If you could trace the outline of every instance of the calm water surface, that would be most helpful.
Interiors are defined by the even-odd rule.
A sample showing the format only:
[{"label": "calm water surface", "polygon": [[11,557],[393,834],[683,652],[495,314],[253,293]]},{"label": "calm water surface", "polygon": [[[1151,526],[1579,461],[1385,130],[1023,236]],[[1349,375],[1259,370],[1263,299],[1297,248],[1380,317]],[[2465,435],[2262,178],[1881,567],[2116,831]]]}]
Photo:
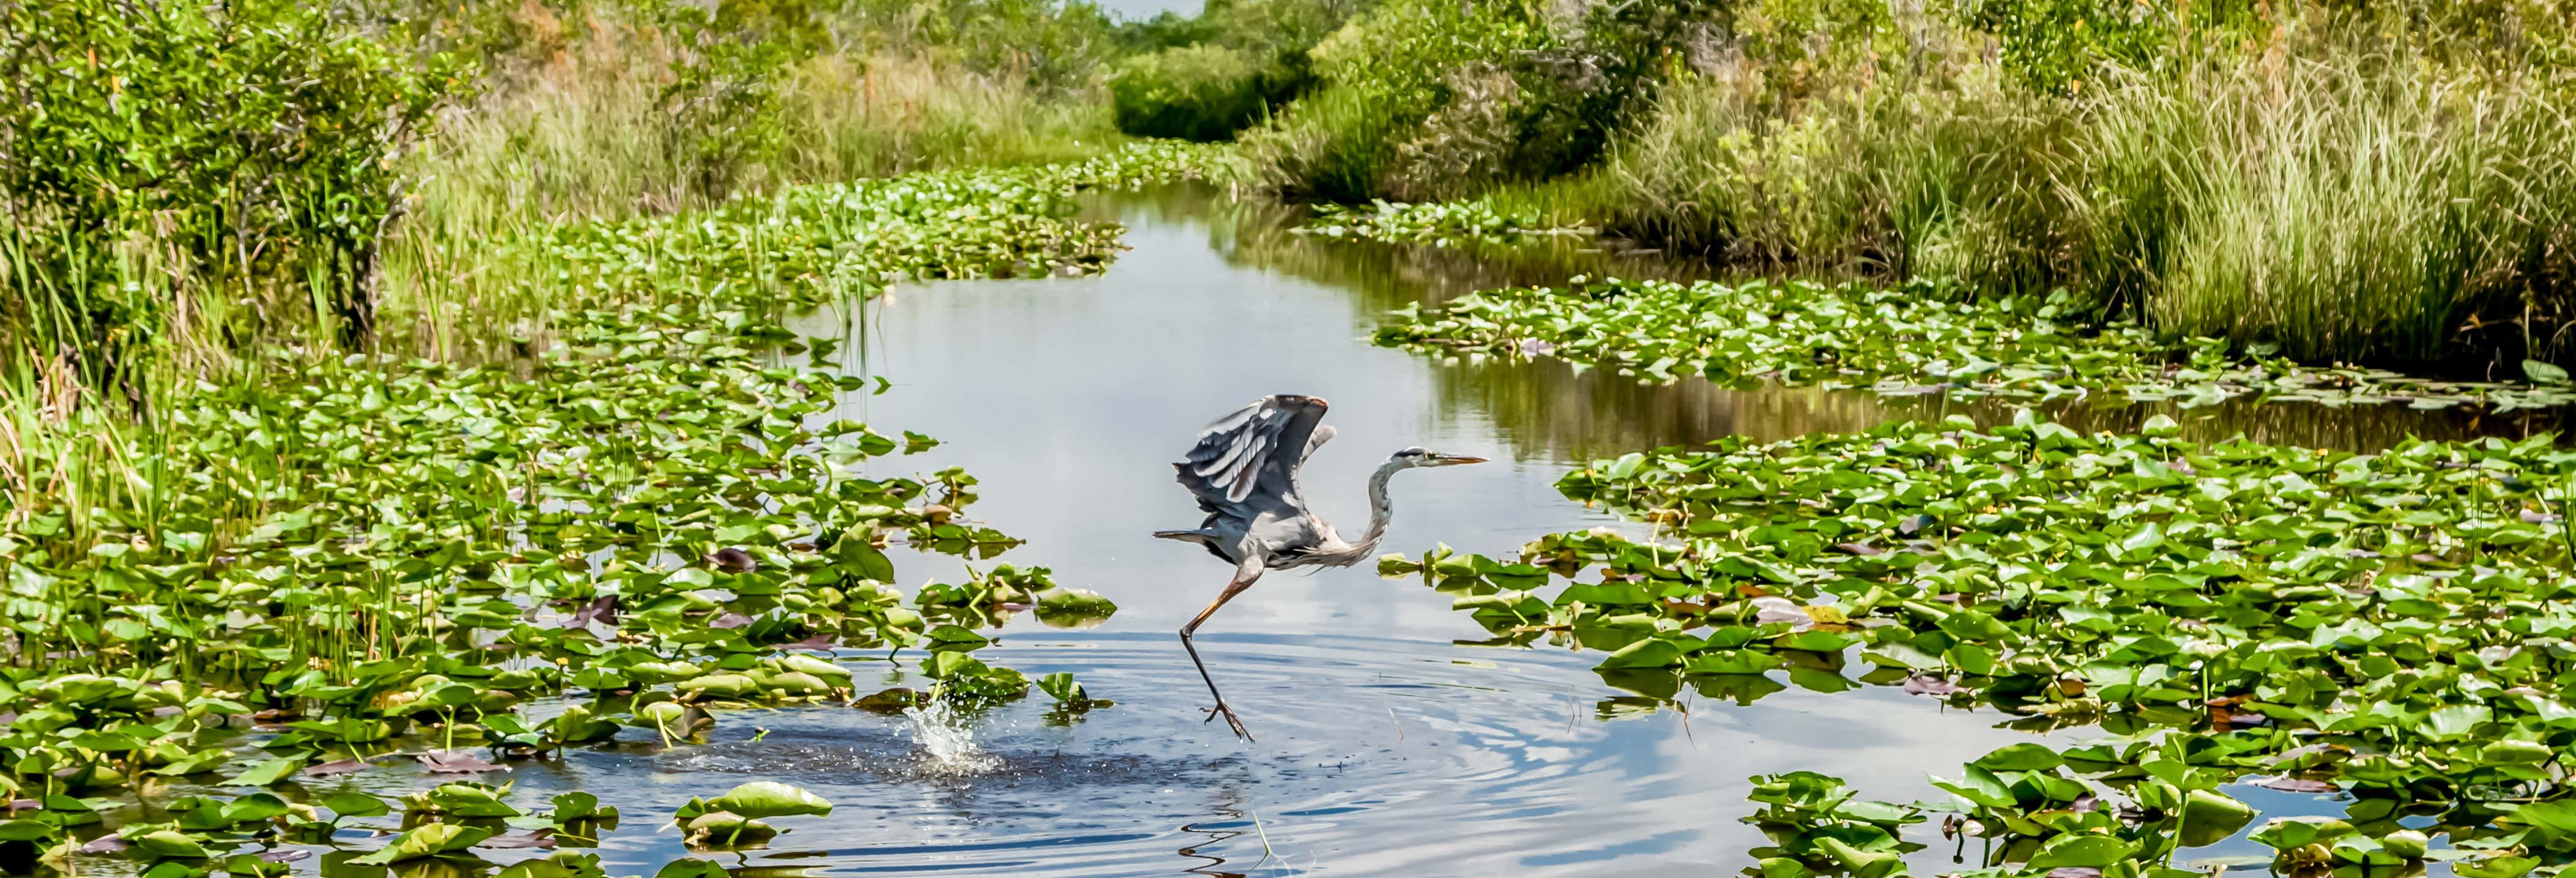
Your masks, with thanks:
[{"label": "calm water surface", "polygon": [[[1107,594],[1121,610],[1098,628],[1057,631],[1020,619],[982,656],[1035,674],[1069,669],[1112,706],[1070,723],[1048,720],[1042,695],[971,721],[985,765],[958,771],[928,761],[907,720],[834,707],[726,714],[711,744],[667,749],[639,740],[517,770],[522,792],[585,788],[626,809],[626,827],[603,841],[613,871],[646,871],[686,852],[667,823],[672,807],[750,779],[790,780],[838,804],[830,818],[787,818],[770,849],[714,856],[749,875],[1040,874],[1631,875],[1737,870],[1764,839],[1740,818],[1749,775],[1808,769],[1844,776],[1870,797],[1898,801],[1933,794],[1923,776],[2034,734],[1878,686],[1851,690],[1811,677],[1759,698],[1684,692],[1678,709],[1620,695],[1590,670],[1599,655],[1474,647],[1485,632],[1420,582],[1382,580],[1366,567],[1269,576],[1203,628],[1200,649],[1259,742],[1241,743],[1202,717],[1208,698],[1171,632],[1213,597],[1229,570],[1195,547],[1147,537],[1200,519],[1168,468],[1205,421],[1263,394],[1294,391],[1329,398],[1339,437],[1314,457],[1304,481],[1320,511],[1354,530],[1366,515],[1361,482],[1387,452],[1410,444],[1494,458],[1490,465],[1408,473],[1394,484],[1397,516],[1384,547],[1409,554],[1440,545],[1500,555],[1545,532],[1622,524],[1560,497],[1552,482],[1590,456],[1740,434],[1772,438],[1952,412],[2008,418],[2001,407],[1791,389],[1734,393],[1700,382],[1656,389],[1554,363],[1437,362],[1366,342],[1384,310],[1500,283],[1556,281],[1569,274],[1683,274],[1650,258],[1576,252],[1572,245],[1508,256],[1317,242],[1280,231],[1286,216],[1199,190],[1103,199],[1096,211],[1129,224],[1129,251],[1105,275],[1080,279],[951,282],[905,288],[863,310],[813,315],[802,330],[853,338],[845,368],[891,378],[887,393],[850,397],[841,414],[946,440],[932,452],[884,461],[885,472],[962,466],[982,480],[974,517],[1028,541],[1000,560],[1051,567],[1058,582]],[[2521,432],[2540,425],[2441,413],[2231,408],[2183,413],[2189,430],[2365,448],[2414,433]],[[906,586],[962,575],[959,558],[899,556]],[[2248,789],[2239,793],[2271,815],[2341,806]],[[909,682],[896,666],[848,652],[865,688]],[[2130,426],[2156,409],[2061,411],[2087,426]],[[369,772],[347,782],[398,788],[419,779]],[[1951,850],[1936,843],[1917,868],[1946,867]]]}]

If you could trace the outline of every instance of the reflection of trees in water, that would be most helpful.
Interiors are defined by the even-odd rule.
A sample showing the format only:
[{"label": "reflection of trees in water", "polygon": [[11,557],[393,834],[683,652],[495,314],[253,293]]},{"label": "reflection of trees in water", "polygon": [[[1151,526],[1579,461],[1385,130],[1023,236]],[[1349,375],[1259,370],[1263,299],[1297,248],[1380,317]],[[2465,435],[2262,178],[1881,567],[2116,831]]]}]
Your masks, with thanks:
[{"label": "reflection of trees in water", "polygon": [[1521,456],[1582,460],[1668,445],[1694,445],[1738,434],[1769,441],[1813,432],[1861,429],[1884,421],[1926,416],[1912,411],[1917,400],[1885,400],[1869,394],[1830,392],[1815,388],[1768,387],[1750,392],[1731,391],[1709,381],[1685,381],[1670,385],[1643,385],[1631,378],[1595,370],[1576,371],[1562,361],[1488,361],[1475,364],[1464,363],[1433,371],[1439,406],[1449,415],[1462,408],[1485,413]]},{"label": "reflection of trees in water", "polygon": [[[1578,371],[1561,361],[1457,360],[1432,374],[1443,415],[1476,411],[1491,419],[1519,456],[1580,460],[1667,445],[1696,444],[1736,434],[1768,442],[1822,431],[1849,432],[1896,420],[1934,420],[1961,413],[1983,424],[2008,423],[2016,405],[2002,400],[1880,396],[1871,391],[1769,386],[1739,391],[1700,379],[1655,386],[1599,369]],[[1563,284],[1571,276],[1684,279],[1714,276],[1707,265],[1646,254],[1586,252],[1595,242],[1559,237],[1517,247],[1398,245],[1327,240],[1291,232],[1306,211],[1257,198],[1234,199],[1215,187],[1181,186],[1108,197],[1103,207],[1137,220],[1205,224],[1211,247],[1229,261],[1356,292],[1366,321],[1410,304],[1442,302],[1476,289]],[[2450,409],[2427,411],[2396,405],[2333,407],[2302,403],[2260,404],[2240,399],[2188,410],[2169,403],[2112,404],[2101,400],[2046,403],[2038,407],[2060,422],[2083,431],[2134,432],[2157,413],[2173,417],[2188,437],[2207,443],[2241,434],[2265,443],[2370,451],[2416,436],[2443,440],[2492,435],[2517,439],[2563,426],[2555,413],[2473,414]]]},{"label": "reflection of trees in water", "polygon": [[2150,417],[2161,413],[2179,422],[2186,437],[2206,442],[2242,435],[2268,444],[2364,451],[2384,449],[2412,436],[2428,439],[2455,440],[2487,435],[2516,439],[2562,429],[2562,412],[2519,412],[2501,415],[2464,412],[2456,409],[2417,410],[2396,404],[2338,407],[2292,402],[2263,404],[2240,398],[2218,405],[2186,409],[2167,403],[2144,403],[2113,407],[2068,406],[2052,413],[2060,422],[2085,431],[2135,432]]}]

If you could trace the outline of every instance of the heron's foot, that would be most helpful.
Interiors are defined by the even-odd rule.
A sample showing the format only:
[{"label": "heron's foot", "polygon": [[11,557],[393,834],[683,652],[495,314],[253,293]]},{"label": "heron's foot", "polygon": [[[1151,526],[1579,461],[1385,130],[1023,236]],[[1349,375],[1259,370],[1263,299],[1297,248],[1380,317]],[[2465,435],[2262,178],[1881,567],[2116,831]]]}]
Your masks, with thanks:
[{"label": "heron's foot", "polygon": [[1253,738],[1239,718],[1224,701],[1220,700],[1215,706],[1205,709],[1209,716],[1202,722],[1211,722],[1219,716],[1224,717],[1233,733],[1245,741],[1250,742]]}]

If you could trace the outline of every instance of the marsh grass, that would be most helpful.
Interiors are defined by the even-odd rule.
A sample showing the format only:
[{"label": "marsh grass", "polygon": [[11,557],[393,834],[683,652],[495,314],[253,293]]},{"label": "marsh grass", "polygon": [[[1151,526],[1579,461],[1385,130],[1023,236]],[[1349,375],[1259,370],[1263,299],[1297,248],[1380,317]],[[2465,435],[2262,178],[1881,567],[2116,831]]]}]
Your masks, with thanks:
[{"label": "marsh grass", "polygon": [[545,313],[561,304],[542,248],[513,246],[559,223],[660,215],[707,208],[792,185],[886,176],[941,167],[1030,164],[1079,158],[1120,142],[1103,106],[1039,90],[1020,79],[984,74],[922,56],[821,54],[792,65],[778,85],[777,150],[717,154],[728,166],[709,168],[710,153],[676,147],[696,132],[666,106],[658,79],[669,51],[653,28],[593,21],[546,62],[519,73],[485,100],[447,112],[436,139],[417,161],[418,196],[390,248],[385,305],[392,349],[439,359],[478,359],[512,354],[541,332]]},{"label": "marsh grass", "polygon": [[[800,184],[880,177],[942,167],[1037,164],[1113,149],[1121,141],[1099,101],[1016,78],[881,46],[873,56],[825,50],[780,71],[772,123],[784,131],[777,150],[722,153],[734,165],[710,170],[709,153],[687,148],[687,123],[665,100],[674,49],[667,34],[649,21],[626,21],[606,5],[560,19],[533,5],[516,12],[530,38],[517,54],[489,58],[480,94],[443,110],[433,135],[405,157],[402,213],[388,226],[375,285],[376,330],[352,347],[340,321],[337,278],[299,275],[253,278],[225,269],[224,254],[175,253],[169,229],[140,228],[119,241],[45,241],[46,225],[0,216],[0,430],[0,519],[24,519],[40,507],[60,513],[65,539],[131,523],[178,489],[134,461],[171,458],[146,440],[166,439],[164,413],[193,395],[293,380],[354,353],[375,356],[394,374],[434,366],[524,362],[561,340],[559,321],[586,308],[656,308],[710,292],[704,283],[606,287],[552,243],[560,227],[703,212],[732,202],[759,203]],[[751,263],[772,257],[756,232],[732,242]],[[91,332],[99,314],[121,314],[119,332]],[[835,232],[853,239],[876,231],[849,227]],[[54,271],[67,257],[78,271]]]},{"label": "marsh grass", "polygon": [[2546,91],[2473,75],[2429,70],[2405,57],[2349,56],[2266,71],[2249,68],[2209,71],[2172,85],[2126,84],[2095,109],[2076,150],[2076,167],[2095,178],[2129,183],[2077,203],[2093,238],[2083,273],[2102,289],[2144,289],[2145,313],[2168,333],[2275,342],[2296,357],[2433,362],[2460,348],[2454,328],[2483,319],[2522,322],[2520,337],[2483,339],[2510,365],[2525,348],[2553,355],[2562,349],[2550,326],[2566,308],[2569,222],[2576,214],[2568,102]]},{"label": "marsh grass", "polygon": [[2038,94],[1973,66],[1939,82],[1888,82],[1837,92],[1782,112],[1717,79],[1690,80],[1668,91],[1655,115],[1580,187],[1577,206],[1615,232],[1783,274],[1959,278],[1972,289],[2014,295],[2073,289],[2105,316],[2140,315],[2170,338],[2213,336],[2311,361],[2383,361],[2518,378],[2520,358],[2562,354],[2570,217],[2576,206],[2567,97],[2542,85],[2439,64],[2401,49],[2341,44],[2286,58],[2222,61],[2104,77],[2075,99]]}]

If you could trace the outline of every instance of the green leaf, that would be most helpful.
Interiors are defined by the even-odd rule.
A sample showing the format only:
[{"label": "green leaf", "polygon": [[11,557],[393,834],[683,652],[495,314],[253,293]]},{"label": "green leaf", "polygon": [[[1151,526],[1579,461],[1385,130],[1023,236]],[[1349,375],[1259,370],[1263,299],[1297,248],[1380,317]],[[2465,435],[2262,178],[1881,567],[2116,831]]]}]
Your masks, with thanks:
[{"label": "green leaf", "polygon": [[291,775],[302,767],[305,761],[302,757],[280,757],[261,761],[228,781],[228,785],[262,787],[271,786]]},{"label": "green leaf", "polygon": [[394,838],[383,848],[373,853],[353,858],[349,862],[364,865],[384,865],[465,850],[493,835],[494,830],[447,823],[431,823],[421,825]]},{"label": "green leaf", "polygon": [[360,818],[378,816],[390,813],[390,807],[382,800],[374,796],[361,793],[344,791],[325,796],[319,804],[333,813],[337,819]]},{"label": "green leaf", "polygon": [[1655,668],[1669,667],[1681,663],[1683,651],[1677,643],[1658,637],[1651,637],[1634,642],[1611,653],[1598,665],[1598,669]]},{"label": "green leaf", "polygon": [[210,853],[196,840],[175,830],[164,829],[126,839],[138,850],[151,857],[160,858],[203,859],[210,857]]},{"label": "green leaf", "polygon": [[800,815],[829,816],[833,807],[828,801],[792,785],[771,781],[757,781],[739,785],[721,797],[705,802],[707,809],[726,811],[752,819]]},{"label": "green leaf", "polygon": [[1037,688],[1058,702],[1079,702],[1088,700],[1087,695],[1071,673],[1067,672],[1058,672],[1045,675],[1037,679],[1036,684]]},{"label": "green leaf", "polygon": [[1116,604],[1094,591],[1067,587],[1048,590],[1037,599],[1036,614],[1042,623],[1055,628],[1072,628],[1087,627],[1109,618],[1116,612]]},{"label": "green leaf", "polygon": [[681,858],[667,863],[656,872],[654,878],[730,878],[730,873],[718,863],[694,858]]},{"label": "green leaf", "polygon": [[2523,803],[2510,812],[2513,820],[2528,825],[2542,828],[2564,835],[2576,836],[2576,800],[2562,800],[2555,801]]},{"label": "green leaf", "polygon": [[2216,791],[2203,789],[2190,791],[2186,796],[2180,837],[2184,846],[2197,847],[2215,844],[2230,837],[2256,816],[2255,809],[2243,802]]},{"label": "green leaf", "polygon": [[1998,749],[1975,760],[1974,765],[1992,771],[2042,771],[2054,769],[2064,764],[2064,759],[2052,749],[2044,745],[2033,743],[2017,743]]},{"label": "green leaf", "polygon": [[2061,868],[2106,868],[2127,858],[2138,851],[2137,844],[2113,836],[2084,833],[2070,833],[2057,836],[2044,845],[2025,866],[2028,871],[2039,872]]}]

